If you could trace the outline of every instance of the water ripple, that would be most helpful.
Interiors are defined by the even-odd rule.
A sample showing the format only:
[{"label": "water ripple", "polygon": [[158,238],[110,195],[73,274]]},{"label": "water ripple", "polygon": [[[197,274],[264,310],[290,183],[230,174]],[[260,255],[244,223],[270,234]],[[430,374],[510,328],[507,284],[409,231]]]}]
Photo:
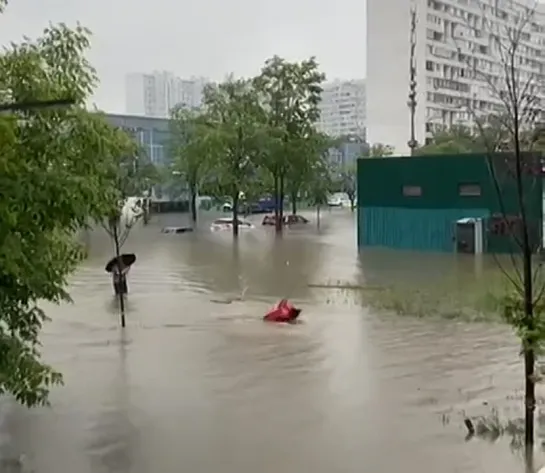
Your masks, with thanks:
[{"label": "water ripple", "polygon": [[[181,470],[238,473],[389,471],[465,473],[518,471],[519,463],[505,445],[463,444],[464,433],[458,421],[444,427],[439,418],[446,412],[455,417],[463,411],[478,413],[494,404],[514,408],[507,398],[520,387],[521,371],[516,340],[505,327],[381,315],[368,311],[356,296],[307,287],[315,281],[350,281],[357,284],[411,277],[411,268],[428,269],[429,277],[436,279],[462,266],[451,258],[396,256],[369,253],[359,260],[354,253],[353,215],[333,211],[322,214],[322,226],[288,232],[280,239],[260,228],[234,246],[230,237],[202,231],[169,239],[159,232],[161,226],[183,223],[185,217],[167,216],[133,232],[125,248],[139,256],[130,274],[126,332],[119,330],[118,305],[103,266],[111,253],[111,245],[99,231],[92,235],[91,257],[70,281],[74,305],[45,306],[53,321],[46,326],[43,339],[46,358],[65,373],[66,386],[52,392],[52,408],[26,411],[6,402],[0,417],[0,459],[27,455],[40,473],[76,472],[81,473],[175,473]],[[261,317],[279,297],[288,297],[303,308],[302,323],[291,327],[262,324]]]}]

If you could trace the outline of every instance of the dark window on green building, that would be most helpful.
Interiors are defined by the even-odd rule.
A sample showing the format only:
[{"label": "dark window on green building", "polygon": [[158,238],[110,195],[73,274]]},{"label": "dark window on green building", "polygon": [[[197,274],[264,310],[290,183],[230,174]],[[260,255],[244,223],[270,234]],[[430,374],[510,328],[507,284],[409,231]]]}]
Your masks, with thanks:
[{"label": "dark window on green building", "polygon": [[409,197],[418,197],[422,196],[422,188],[419,186],[418,186],[407,185],[403,186],[403,195]]},{"label": "dark window on green building", "polygon": [[459,191],[459,195],[465,197],[477,197],[481,196],[481,186],[477,184],[460,184],[458,188]]}]

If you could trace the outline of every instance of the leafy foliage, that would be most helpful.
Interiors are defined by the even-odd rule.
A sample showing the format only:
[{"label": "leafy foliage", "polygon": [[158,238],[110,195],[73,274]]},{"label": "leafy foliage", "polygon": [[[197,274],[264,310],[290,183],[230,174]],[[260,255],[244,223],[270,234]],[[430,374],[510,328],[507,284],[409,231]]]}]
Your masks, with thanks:
[{"label": "leafy foliage", "polygon": [[170,171],[184,180],[188,187],[191,195],[191,210],[193,223],[197,221],[197,212],[196,199],[198,190],[202,183],[210,174],[213,161],[212,157],[213,145],[209,139],[211,128],[204,113],[179,107],[171,111],[170,125],[172,140],[171,144],[175,163]]},{"label": "leafy foliage", "polygon": [[[112,203],[113,210],[106,220],[101,224],[112,240],[116,248],[121,248],[129,236],[130,232],[136,223],[141,218],[147,223],[149,215],[149,202],[146,198],[150,196],[153,185],[161,182],[163,177],[160,172],[150,159],[143,148],[137,144],[132,136],[122,129],[117,129],[119,142],[123,144],[124,153],[120,156],[110,173],[110,181],[115,190],[116,198]],[[129,198],[139,198],[135,203],[129,202]]]},{"label": "leafy foliage", "polygon": [[462,126],[453,126],[452,128],[434,132],[428,144],[418,149],[416,154],[423,155],[452,154],[461,154],[482,151],[483,143],[479,136],[472,133],[469,128]]},{"label": "leafy foliage", "polygon": [[240,80],[230,80],[215,87],[210,87],[205,90],[206,122],[209,132],[207,146],[210,154],[210,158],[215,165],[214,170],[219,188],[223,194],[231,197],[233,204],[233,234],[238,235],[238,207],[241,193],[251,193],[252,182],[257,174],[257,164],[263,145],[267,139],[267,132],[264,111],[259,102],[259,97],[250,81]]},{"label": "leafy foliage", "polygon": [[322,83],[325,79],[325,75],[320,72],[315,58],[300,62],[289,63],[280,57],[276,56],[266,61],[259,76],[254,79],[254,84],[259,92],[262,105],[267,114],[267,121],[272,136],[276,137],[276,141],[270,145],[262,157],[262,166],[270,172],[273,179],[273,191],[277,202],[276,211],[277,231],[281,230],[285,185],[285,181],[291,163],[303,162],[293,157],[300,150],[301,140],[311,135],[315,124],[318,120],[320,115],[319,104],[321,99]]},{"label": "leafy foliage", "polygon": [[354,210],[354,204],[356,196],[357,186],[357,170],[356,163],[351,163],[340,168],[336,170],[337,183],[337,187],[339,191],[345,193],[348,197],[350,201],[351,205],[351,209]]},{"label": "leafy foliage", "polygon": [[524,297],[519,290],[510,291],[501,300],[502,314],[506,322],[510,324],[514,329],[516,334],[523,343],[523,350],[531,349],[537,354],[542,354],[545,341],[545,317],[542,316],[545,314],[545,304],[541,297],[536,298],[533,309],[533,320],[529,324],[529,319],[525,309]]},{"label": "leafy foliage", "polygon": [[0,101],[15,102],[46,101],[69,97],[77,103],[73,108],[40,110],[31,109],[0,117],[0,238],[0,393],[10,393],[20,402],[29,406],[46,403],[49,387],[62,381],[61,375],[41,361],[39,350],[39,333],[47,317],[38,304],[42,300],[59,303],[70,299],[66,289],[66,279],[84,256],[73,235],[77,229],[87,224],[90,217],[99,220],[111,213],[118,194],[110,179],[119,159],[126,152],[127,141],[119,132],[108,125],[102,115],[85,111],[85,102],[96,84],[96,73],[83,55],[89,44],[89,31],[79,26],[73,30],[62,24],[48,27],[41,38],[34,41],[26,38],[21,44],[13,44],[0,55]]},{"label": "leafy foliage", "polygon": [[306,184],[311,183],[316,183],[316,179],[321,179],[325,177],[323,171],[325,169],[326,153],[331,144],[332,140],[326,136],[313,130],[306,136],[298,139],[295,136],[289,143],[291,159],[288,166],[286,175],[287,183],[286,187],[291,199],[292,213],[296,215],[297,209],[297,201],[301,192],[305,191]]},{"label": "leafy foliage", "polygon": [[332,170],[326,159],[322,159],[316,162],[311,174],[305,184],[305,189],[311,204],[317,207],[327,204],[328,197],[334,188],[334,183]]},{"label": "leafy foliage", "polygon": [[[493,153],[513,150],[512,137],[504,124],[505,118],[491,114],[485,121],[477,120],[477,124],[474,129],[461,125],[457,125],[434,132],[428,143],[417,150],[417,155],[431,155],[475,153]],[[520,150],[527,152],[534,152],[541,153],[545,152],[545,134],[539,126],[532,126],[527,129],[519,131]]]},{"label": "leafy foliage", "polygon": [[[239,212],[239,204],[251,204],[252,200],[272,191],[277,200],[277,213],[281,216],[285,191],[290,193],[295,212],[298,196],[304,193],[313,193],[318,187],[329,190],[331,181],[324,152],[331,146],[331,140],[316,131],[314,125],[319,117],[320,85],[324,78],[313,58],[299,63],[290,63],[276,56],[266,62],[260,75],[250,80],[236,80],[231,78],[218,85],[206,87],[204,95],[204,107],[198,112],[180,108],[173,111],[171,118],[172,141],[175,163],[171,170],[187,183],[194,202],[199,187],[215,197],[227,198],[233,206],[235,218]],[[239,229],[234,225],[235,235]],[[325,184],[318,184],[321,178]],[[196,208],[193,213],[196,220]]]},{"label": "leafy foliage", "polygon": [[394,155],[394,148],[390,145],[380,143],[376,143],[371,145],[366,153],[362,156],[368,158],[373,158],[388,157]]}]

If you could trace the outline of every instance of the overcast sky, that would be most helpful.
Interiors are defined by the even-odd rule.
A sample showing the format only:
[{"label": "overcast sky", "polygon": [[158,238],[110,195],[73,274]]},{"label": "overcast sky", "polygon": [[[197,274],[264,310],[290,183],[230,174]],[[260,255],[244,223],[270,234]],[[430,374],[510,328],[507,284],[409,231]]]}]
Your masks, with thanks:
[{"label": "overcast sky", "polygon": [[0,19],[0,41],[4,44],[18,40],[22,35],[37,36],[49,22],[65,22],[72,25],[79,21],[94,32],[93,47],[90,58],[100,74],[101,85],[94,98],[98,106],[109,112],[125,112],[124,75],[129,72],[144,72],[154,70],[169,70],[181,76],[200,75],[221,80],[226,74],[249,75],[257,73],[264,60],[275,54],[291,59],[301,59],[315,54],[328,78],[356,78],[365,76],[365,1],[359,0],[197,0],[11,0],[7,11]]}]

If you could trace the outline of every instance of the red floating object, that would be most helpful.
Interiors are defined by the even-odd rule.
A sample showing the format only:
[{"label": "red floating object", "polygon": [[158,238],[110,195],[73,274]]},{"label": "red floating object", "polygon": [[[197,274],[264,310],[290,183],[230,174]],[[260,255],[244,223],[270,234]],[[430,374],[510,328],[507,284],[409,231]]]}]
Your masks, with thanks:
[{"label": "red floating object", "polygon": [[285,299],[283,299],[275,305],[272,309],[267,312],[263,319],[263,320],[268,322],[283,323],[294,323],[301,312],[301,310],[294,307],[290,302]]}]

